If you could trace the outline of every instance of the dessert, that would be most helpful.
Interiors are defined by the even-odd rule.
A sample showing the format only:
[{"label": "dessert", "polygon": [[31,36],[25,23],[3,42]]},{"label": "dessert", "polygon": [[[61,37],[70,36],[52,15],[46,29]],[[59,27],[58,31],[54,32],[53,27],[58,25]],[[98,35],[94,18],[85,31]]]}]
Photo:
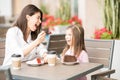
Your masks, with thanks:
[{"label": "dessert", "polygon": [[75,56],[67,55],[66,56],[65,54],[64,59],[63,61],[66,62],[76,62],[77,60]]},{"label": "dessert", "polygon": [[36,59],[38,64],[42,63],[41,62],[41,59],[39,58]]}]

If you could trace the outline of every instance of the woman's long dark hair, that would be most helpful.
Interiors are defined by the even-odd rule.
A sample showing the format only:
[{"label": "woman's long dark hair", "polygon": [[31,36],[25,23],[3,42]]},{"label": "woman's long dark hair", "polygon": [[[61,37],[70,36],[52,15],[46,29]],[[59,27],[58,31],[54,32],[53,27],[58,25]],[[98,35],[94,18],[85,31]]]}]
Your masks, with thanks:
[{"label": "woman's long dark hair", "polygon": [[[40,19],[42,22],[42,16],[43,14],[41,10],[34,5],[30,4],[25,7],[23,9],[19,17],[15,23],[14,26],[19,27],[23,33],[24,39],[26,41],[27,41],[26,34],[27,26],[27,22],[26,15],[32,16],[33,15],[38,12],[40,12]],[[40,32],[41,26],[41,22],[40,25],[37,27],[36,31],[32,32],[31,31],[31,36],[32,40],[34,40],[38,37],[37,36]]]}]

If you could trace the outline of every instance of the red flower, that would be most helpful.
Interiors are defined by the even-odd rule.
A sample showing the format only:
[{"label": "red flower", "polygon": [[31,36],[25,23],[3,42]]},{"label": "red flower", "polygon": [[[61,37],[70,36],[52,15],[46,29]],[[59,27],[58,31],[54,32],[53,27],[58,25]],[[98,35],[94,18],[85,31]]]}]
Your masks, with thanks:
[{"label": "red flower", "polygon": [[78,24],[82,25],[82,23],[81,19],[78,18],[78,16],[74,16],[69,20],[67,21],[71,24],[79,23]]},{"label": "red flower", "polygon": [[43,15],[43,19],[42,26],[45,27],[54,26],[54,20],[55,20],[54,16],[50,16],[45,14]]},{"label": "red flower", "polygon": [[112,39],[112,32],[108,30],[104,27],[104,28],[99,29],[95,30],[94,34],[94,38],[97,39]]},{"label": "red flower", "polygon": [[56,25],[60,25],[73,24],[77,23],[81,25],[82,25],[82,23],[81,19],[78,18],[78,16],[73,16],[71,19],[67,20],[63,20],[60,18],[56,18],[53,16],[44,14],[43,17],[43,19],[42,26],[46,28],[55,26]]}]

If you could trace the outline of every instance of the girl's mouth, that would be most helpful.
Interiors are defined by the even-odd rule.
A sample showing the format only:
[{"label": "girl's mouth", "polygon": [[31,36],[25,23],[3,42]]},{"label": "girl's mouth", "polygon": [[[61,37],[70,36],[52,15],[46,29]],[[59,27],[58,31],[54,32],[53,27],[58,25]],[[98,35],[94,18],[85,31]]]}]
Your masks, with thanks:
[{"label": "girl's mouth", "polygon": [[67,42],[70,42],[70,40],[67,40]]}]

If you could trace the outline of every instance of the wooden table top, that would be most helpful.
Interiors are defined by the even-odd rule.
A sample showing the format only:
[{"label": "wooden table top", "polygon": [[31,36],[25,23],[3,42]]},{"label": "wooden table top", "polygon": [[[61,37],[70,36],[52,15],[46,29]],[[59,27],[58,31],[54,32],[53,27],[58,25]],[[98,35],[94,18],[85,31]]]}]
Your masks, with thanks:
[{"label": "wooden table top", "polygon": [[37,80],[41,79],[44,80],[42,79],[47,80],[67,80],[65,79],[70,80],[72,80],[78,78],[76,77],[84,76],[99,69],[103,67],[103,66],[102,64],[92,63],[77,64],[75,65],[64,65],[61,63],[57,63],[56,66],[48,66],[48,64],[46,64],[39,66],[34,67],[30,66],[26,65],[28,64],[22,63],[22,68],[19,70],[13,70],[11,69],[13,75],[22,79],[22,77],[35,78]]}]

